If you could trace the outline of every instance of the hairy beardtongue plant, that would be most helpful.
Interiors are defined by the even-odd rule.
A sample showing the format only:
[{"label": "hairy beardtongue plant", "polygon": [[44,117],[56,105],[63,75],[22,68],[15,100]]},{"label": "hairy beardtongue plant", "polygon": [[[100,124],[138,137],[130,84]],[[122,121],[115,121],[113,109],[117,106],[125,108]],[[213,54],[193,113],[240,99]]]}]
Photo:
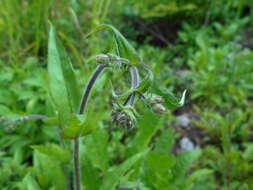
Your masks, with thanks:
[{"label": "hairy beardtongue plant", "polygon": [[[143,100],[144,104],[154,112],[160,114],[165,112],[169,109],[173,109],[183,105],[186,91],[185,90],[180,101],[178,101],[170,94],[164,92],[156,87],[156,94],[152,94],[153,73],[150,67],[145,64],[135,50],[119,31],[112,26],[104,24],[99,26],[92,32],[87,35],[88,37],[96,32],[106,29],[110,31],[113,35],[115,44],[113,51],[95,56],[95,60],[98,65],[90,77],[82,95],[72,65],[66,51],[56,36],[54,26],[50,23],[49,39],[48,46],[48,77],[49,99],[50,104],[53,109],[53,116],[30,115],[11,122],[14,124],[21,121],[32,119],[43,119],[49,124],[57,126],[62,141],[69,139],[73,141],[73,182],[75,190],[81,190],[81,179],[79,151],[79,142],[80,138],[94,132],[94,127],[92,129],[85,124],[86,115],[85,113],[91,92],[95,83],[102,73],[107,70],[118,73],[119,69],[123,71],[129,71],[131,78],[131,87],[126,92],[119,94],[112,90],[113,107],[111,113],[112,119],[114,123],[126,129],[132,129],[137,123],[138,114],[134,107],[136,98]],[[33,146],[34,149],[41,150],[41,146]],[[140,73],[146,73],[144,77],[141,79]],[[48,146],[47,149],[54,149],[55,147]],[[47,150],[42,150],[43,153]]]}]

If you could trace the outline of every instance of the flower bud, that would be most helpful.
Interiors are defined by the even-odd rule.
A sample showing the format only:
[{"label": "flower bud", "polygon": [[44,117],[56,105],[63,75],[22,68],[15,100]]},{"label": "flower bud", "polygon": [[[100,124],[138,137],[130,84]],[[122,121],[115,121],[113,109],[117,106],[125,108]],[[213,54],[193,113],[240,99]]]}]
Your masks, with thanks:
[{"label": "flower bud", "polygon": [[167,110],[162,104],[155,104],[153,105],[152,106],[152,110],[156,113],[161,114],[168,111]]},{"label": "flower bud", "polygon": [[153,105],[156,104],[160,104],[164,103],[164,101],[163,97],[155,94],[151,94],[146,96],[145,97],[149,104]]},{"label": "flower bud", "polygon": [[135,124],[135,120],[136,120],[133,114],[130,113],[128,109],[128,111],[122,110],[113,110],[111,114],[114,124],[115,123],[120,126],[121,126],[126,129],[131,129],[133,128]]},{"label": "flower bud", "polygon": [[104,54],[100,54],[96,56],[96,61],[99,63],[106,63],[110,61],[110,57],[108,55]]},{"label": "flower bud", "polygon": [[154,104],[159,104],[164,103],[164,101],[163,97],[156,95],[152,95],[151,99],[151,103]]}]

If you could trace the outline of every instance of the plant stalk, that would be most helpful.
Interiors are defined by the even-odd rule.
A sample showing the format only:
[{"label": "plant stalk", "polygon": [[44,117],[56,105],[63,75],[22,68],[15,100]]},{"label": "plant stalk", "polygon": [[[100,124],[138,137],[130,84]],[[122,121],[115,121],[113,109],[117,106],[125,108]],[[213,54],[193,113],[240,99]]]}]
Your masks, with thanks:
[{"label": "plant stalk", "polygon": [[[90,78],[83,95],[80,106],[79,113],[79,114],[83,114],[87,106],[88,101],[89,99],[90,93],[98,77],[104,70],[107,66],[107,64],[99,64]],[[74,171],[74,177],[75,189],[77,190],[81,190],[81,169],[80,165],[79,146],[79,137],[76,137],[73,141],[73,151]],[[137,69],[135,66],[131,66],[130,69],[132,82],[131,86],[134,88],[136,88],[139,84],[140,83],[139,74]],[[133,104],[134,102],[135,96],[134,92],[128,99],[126,103],[127,104]]]},{"label": "plant stalk", "polygon": [[[90,94],[91,91],[98,77],[104,70],[107,66],[106,64],[99,64],[90,78],[83,95],[80,106],[79,113],[79,114],[83,114],[87,105]],[[73,153],[74,171],[74,184],[76,190],[81,190],[81,169],[80,162],[79,147],[80,143],[79,141],[79,137],[76,137],[73,141]]]},{"label": "plant stalk", "polygon": [[[131,88],[136,88],[140,83],[140,79],[138,69],[134,66],[130,66],[129,70],[130,68],[131,78]],[[135,98],[136,94],[135,92],[131,94],[126,100],[124,104],[125,105],[133,105],[134,103]]]},{"label": "plant stalk", "polygon": [[73,154],[74,166],[74,172],[75,188],[77,190],[81,190],[81,179],[80,181],[81,175],[80,165],[79,154],[79,137],[76,137],[74,140]]}]

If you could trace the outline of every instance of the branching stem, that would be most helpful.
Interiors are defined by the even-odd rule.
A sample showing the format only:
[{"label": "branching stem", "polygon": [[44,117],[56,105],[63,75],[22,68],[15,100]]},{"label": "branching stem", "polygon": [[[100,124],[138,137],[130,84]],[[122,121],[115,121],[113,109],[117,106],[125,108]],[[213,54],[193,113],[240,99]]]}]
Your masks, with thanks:
[{"label": "branching stem", "polygon": [[[104,70],[107,66],[107,64],[99,64],[90,78],[83,95],[80,106],[79,114],[83,114],[85,112],[91,91],[98,77]],[[81,176],[80,165],[79,146],[79,137],[77,137],[74,139],[73,146],[73,153],[74,169],[75,190],[81,190]],[[131,80],[131,86],[132,88],[136,88],[139,84],[140,82],[138,70],[135,66],[130,66]],[[131,106],[134,102],[135,97],[135,93],[134,93],[128,97],[125,103],[126,104],[130,104]]]}]

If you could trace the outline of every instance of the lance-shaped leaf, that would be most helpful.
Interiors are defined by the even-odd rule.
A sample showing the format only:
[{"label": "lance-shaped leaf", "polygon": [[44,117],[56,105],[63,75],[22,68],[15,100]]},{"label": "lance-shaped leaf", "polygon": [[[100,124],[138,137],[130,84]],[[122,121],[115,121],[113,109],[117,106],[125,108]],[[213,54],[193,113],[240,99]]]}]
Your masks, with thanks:
[{"label": "lance-shaped leaf", "polygon": [[150,70],[148,70],[148,73],[145,77],[136,88],[135,91],[139,93],[145,93],[149,88],[152,84],[154,77],[153,72]]},{"label": "lance-shaped leaf", "polygon": [[49,40],[48,45],[48,66],[49,88],[49,93],[60,120],[60,124],[64,124],[68,119],[71,112],[77,112],[79,105],[81,95],[78,86],[74,71],[69,58],[65,50],[61,44],[56,37],[55,30],[52,24],[50,24]]},{"label": "lance-shaped leaf", "polygon": [[155,91],[158,95],[162,96],[165,102],[164,103],[165,107],[168,109],[172,110],[177,108],[183,106],[185,102],[185,98],[187,90],[183,90],[185,91],[183,92],[180,100],[178,100],[170,93],[166,92],[160,88],[156,85],[153,86],[153,87]]},{"label": "lance-shaped leaf", "polygon": [[133,65],[137,65],[139,64],[141,60],[133,46],[129,43],[125,37],[114,27],[110,25],[106,24],[105,24],[98,26],[96,29],[88,34],[87,37],[98,31],[102,30],[103,29],[107,29],[111,31],[113,33],[116,45],[116,49],[118,54],[120,57],[128,59]]},{"label": "lance-shaped leaf", "polygon": [[112,88],[112,97],[116,99],[123,100],[125,99],[132,94],[135,90],[134,88],[131,88],[125,92],[121,94],[117,94],[114,90],[113,86]]},{"label": "lance-shaped leaf", "polygon": [[[121,94],[115,94],[117,93],[113,90],[112,91],[112,96],[117,99],[122,100],[127,98],[127,97],[135,92],[140,93],[140,94],[144,93],[149,89],[152,84],[154,78],[153,73],[151,70],[148,70],[148,73],[143,80],[139,83],[137,87],[132,87],[128,90],[125,92]],[[111,88],[113,89],[113,87]]]},{"label": "lance-shaped leaf", "polygon": [[184,91],[180,100],[179,101],[171,94],[169,94],[169,93],[164,96],[163,96],[165,100],[165,106],[169,109],[175,109],[184,105],[185,99],[185,97],[187,90],[184,90]]},{"label": "lance-shaped leaf", "polygon": [[148,150],[146,150],[133,156],[126,160],[124,163],[117,167],[107,173],[103,182],[99,189],[100,190],[114,190],[116,186],[119,182],[119,180],[128,170],[132,168],[134,164],[140,160],[146,155]]}]

